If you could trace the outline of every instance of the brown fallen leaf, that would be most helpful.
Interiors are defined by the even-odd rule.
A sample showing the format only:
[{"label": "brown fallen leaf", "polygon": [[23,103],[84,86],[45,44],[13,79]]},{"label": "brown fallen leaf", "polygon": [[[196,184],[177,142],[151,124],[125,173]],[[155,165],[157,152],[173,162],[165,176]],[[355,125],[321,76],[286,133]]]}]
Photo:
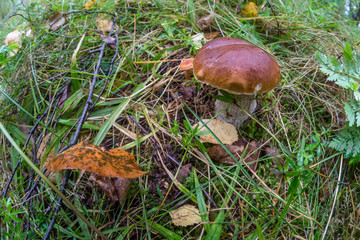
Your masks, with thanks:
[{"label": "brown fallen leaf", "polygon": [[114,49],[116,49],[116,39],[114,37],[108,36],[101,34],[100,36],[103,42],[107,43],[108,45],[109,46]]},{"label": "brown fallen leaf", "polygon": [[265,150],[265,152],[268,157],[275,158],[280,158],[280,153],[279,153],[277,148],[275,147],[266,147]]},{"label": "brown fallen leaf", "polygon": [[181,182],[184,182],[187,177],[189,176],[192,166],[192,165],[190,162],[189,164],[183,165],[180,169],[177,176],[177,180]]},{"label": "brown fallen leaf", "polygon": [[69,87],[67,87],[63,92],[61,95],[61,96],[58,103],[58,108],[61,109],[64,107],[65,101],[66,101],[68,97]]},{"label": "brown fallen leaf", "polygon": [[51,133],[50,133],[43,137],[43,138],[38,149],[37,150],[37,158],[40,159],[41,163],[45,165],[46,163],[47,162],[54,157],[54,153],[52,150],[51,152],[47,151],[47,147],[50,145],[50,139],[52,135]]},{"label": "brown fallen leaf", "polygon": [[103,177],[96,174],[92,173],[89,178],[89,180],[95,183],[106,195],[112,202],[118,202],[122,205],[126,199],[129,188],[130,188],[131,180],[127,178],[118,178],[112,179],[107,177]]},{"label": "brown fallen leaf", "polygon": [[[232,144],[233,145],[225,145],[235,158],[239,160],[240,156],[242,156],[244,151],[247,146],[247,151],[245,154],[244,158],[246,163],[250,163],[249,167],[254,171],[255,171],[257,167],[257,163],[259,163],[255,161],[259,158],[260,151],[256,148],[258,144],[254,141],[248,142],[244,139],[240,139]],[[233,165],[237,164],[235,160],[231,157],[221,145],[215,145],[213,146],[208,148],[207,150],[209,155],[212,160],[224,163]]]},{"label": "brown fallen leaf", "polygon": [[108,151],[95,145],[85,145],[84,143],[80,143],[59,154],[47,163],[47,168],[53,172],[58,172],[65,169],[82,169],[88,172],[97,174],[101,176],[108,177],[136,178],[148,173],[141,170],[133,155],[120,149],[112,149]]},{"label": "brown fallen leaf", "polygon": [[173,224],[177,226],[187,226],[199,223],[202,221],[201,219],[199,210],[194,206],[192,205],[187,204],[169,213],[172,219]]},{"label": "brown fallen leaf", "polygon": [[66,16],[59,12],[51,16],[48,20],[49,31],[55,31],[59,29],[64,25],[67,23]]},{"label": "brown fallen leaf", "polygon": [[181,93],[184,99],[185,100],[189,101],[189,100],[193,99],[194,95],[196,92],[196,86],[192,85],[186,85],[190,82],[184,82],[181,84],[181,88],[179,92]]},{"label": "brown fallen leaf", "polygon": [[249,3],[245,5],[245,9],[241,11],[242,15],[245,17],[256,17],[258,12],[257,13],[257,8],[258,8],[256,4],[253,2],[249,2]]},{"label": "brown fallen leaf", "polygon": [[217,31],[213,32],[206,33],[205,32],[204,37],[209,40],[213,39],[221,33]]},{"label": "brown fallen leaf", "polygon": [[213,15],[205,15],[201,17],[197,20],[196,25],[199,29],[199,30],[204,31],[210,29],[213,24],[214,20],[214,19]]}]

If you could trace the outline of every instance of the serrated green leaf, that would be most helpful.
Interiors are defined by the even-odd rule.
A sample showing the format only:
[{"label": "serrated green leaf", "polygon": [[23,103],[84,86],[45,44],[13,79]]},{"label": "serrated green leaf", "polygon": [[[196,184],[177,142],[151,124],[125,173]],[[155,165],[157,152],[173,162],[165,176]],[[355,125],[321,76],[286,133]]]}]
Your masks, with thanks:
[{"label": "serrated green leaf", "polygon": [[347,43],[345,44],[344,53],[344,57],[348,60],[352,60],[353,58],[352,50],[350,45]]},{"label": "serrated green leaf", "polygon": [[356,119],[355,112],[349,103],[345,102],[344,105],[345,115],[346,113],[349,123],[350,126],[354,125]]}]

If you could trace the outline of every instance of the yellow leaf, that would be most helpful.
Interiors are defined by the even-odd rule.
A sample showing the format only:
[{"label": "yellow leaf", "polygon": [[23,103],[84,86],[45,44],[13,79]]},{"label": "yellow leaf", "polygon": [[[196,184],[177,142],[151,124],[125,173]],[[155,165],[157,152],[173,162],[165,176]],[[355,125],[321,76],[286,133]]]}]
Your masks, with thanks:
[{"label": "yellow leaf", "polygon": [[199,210],[194,206],[192,205],[187,204],[180,207],[180,208],[169,213],[171,217],[174,224],[174,225],[179,226],[187,226],[199,223],[202,221],[201,219]]},{"label": "yellow leaf", "polygon": [[[102,19],[100,16],[96,18],[96,23],[97,29],[103,32],[103,33],[107,33],[111,32],[112,24],[113,26],[113,21],[108,19]],[[114,29],[115,32],[119,27],[115,22]]]},{"label": "yellow leaf", "polygon": [[86,2],[84,6],[84,7],[86,10],[90,10],[91,8],[95,6],[96,2],[96,0],[91,0],[87,2]]},{"label": "yellow leaf", "polygon": [[245,9],[241,11],[242,15],[246,17],[256,17],[257,15],[257,8],[258,8],[254,2],[249,2],[249,3],[245,5]]},{"label": "yellow leaf", "polygon": [[5,40],[5,44],[9,45],[11,44],[13,44],[17,47],[13,49],[14,53],[12,52],[9,53],[9,56],[13,56],[18,52],[21,47],[21,38],[22,32],[21,32],[17,30],[11,32],[6,36]]},{"label": "yellow leaf", "polygon": [[[202,120],[207,126],[217,137],[223,144],[232,144],[236,141],[238,140],[238,136],[237,131],[234,125],[221,121],[217,119],[214,119],[209,122],[208,123],[209,119],[202,119]],[[207,133],[209,134],[199,136],[201,142],[206,142],[215,144],[219,144],[219,143],[211,133]],[[193,129],[194,128],[198,125],[199,125],[199,132],[203,131],[207,131],[207,128],[200,123],[193,125]]]}]

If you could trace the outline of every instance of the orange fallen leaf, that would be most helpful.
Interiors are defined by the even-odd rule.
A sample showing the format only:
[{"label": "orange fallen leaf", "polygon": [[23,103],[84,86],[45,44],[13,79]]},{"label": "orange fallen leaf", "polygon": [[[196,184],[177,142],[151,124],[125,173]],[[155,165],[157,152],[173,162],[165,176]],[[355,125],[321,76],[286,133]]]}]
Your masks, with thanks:
[{"label": "orange fallen leaf", "polygon": [[245,9],[241,11],[242,15],[246,17],[256,17],[257,15],[257,8],[258,8],[256,4],[253,2],[249,2],[249,3],[245,5]]},{"label": "orange fallen leaf", "polygon": [[83,143],[79,143],[58,155],[48,162],[47,167],[51,172],[58,172],[65,169],[82,169],[88,172],[97,174],[101,176],[108,177],[136,178],[148,173],[141,170],[133,155],[120,149],[112,149],[108,151],[100,147],[90,144],[86,145]]}]

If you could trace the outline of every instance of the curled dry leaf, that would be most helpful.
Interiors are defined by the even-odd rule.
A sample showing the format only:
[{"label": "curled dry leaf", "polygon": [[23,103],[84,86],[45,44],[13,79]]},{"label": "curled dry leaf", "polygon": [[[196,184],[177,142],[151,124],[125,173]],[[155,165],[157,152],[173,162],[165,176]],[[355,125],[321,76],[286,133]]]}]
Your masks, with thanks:
[{"label": "curled dry leaf", "polygon": [[22,47],[21,43],[22,43],[21,39],[22,35],[25,35],[25,37],[29,37],[29,38],[33,37],[32,29],[30,28],[29,28],[25,31],[27,32],[16,30],[15,30],[11,32],[6,36],[5,41],[4,41],[6,45],[14,44],[16,47],[17,48],[13,49],[13,52],[10,52],[9,55],[10,57],[13,56],[18,53],[21,47]]},{"label": "curled dry leaf", "polygon": [[55,13],[55,14],[51,16],[52,17],[48,20],[49,26],[49,31],[55,31],[59,29],[61,27],[67,23],[66,16],[61,13]]},{"label": "curled dry leaf", "polygon": [[204,31],[210,29],[213,24],[214,20],[214,17],[211,15],[205,15],[201,17],[197,20],[196,25],[201,31]]},{"label": "curled dry leaf", "polygon": [[184,99],[184,100],[188,101],[192,100],[196,92],[196,86],[192,85],[186,85],[190,83],[188,82],[184,82],[181,84],[181,88],[179,92],[181,93]]},{"label": "curled dry leaf", "polygon": [[113,202],[118,202],[121,204],[123,204],[126,198],[129,188],[130,188],[131,180],[127,178],[122,178],[120,177],[113,180],[113,179],[107,177],[103,177],[93,173],[93,174],[90,175],[89,180],[95,183],[98,187],[102,189],[108,198]]},{"label": "curled dry leaf", "polygon": [[16,30],[11,32],[6,36],[4,43],[5,42],[6,45],[14,44],[17,48],[13,49],[14,52],[10,52],[9,55],[10,56],[14,56],[17,52],[18,54],[20,47],[21,49],[21,38],[22,32],[18,31],[20,30]]},{"label": "curled dry leaf", "polygon": [[[208,123],[209,119],[203,119],[202,121],[207,124],[208,128],[212,131],[223,144],[232,144],[236,141],[238,140],[238,136],[237,131],[234,125],[215,119],[214,119],[209,122]],[[215,144],[219,144],[219,143],[211,133],[208,134],[199,136],[201,142],[206,142]],[[201,131],[205,131],[208,129],[200,123],[193,125],[193,129],[194,128],[198,125],[199,125],[199,130]]]},{"label": "curled dry leaf", "polygon": [[84,8],[87,10],[89,10],[95,6],[96,4],[96,0],[91,0],[89,1],[84,4]]},{"label": "curled dry leaf", "polygon": [[109,36],[108,36],[101,34],[101,36],[100,36],[103,42],[107,43],[108,45],[109,46],[114,49],[116,49],[116,38]]},{"label": "curled dry leaf", "polygon": [[205,32],[204,37],[209,40],[213,39],[221,33],[217,31],[213,32],[206,33]]},{"label": "curled dry leaf", "polygon": [[189,176],[192,165],[190,162],[189,164],[183,165],[180,169],[177,176],[177,180],[181,182],[184,182],[187,177]]},{"label": "curled dry leaf", "polygon": [[202,221],[201,219],[199,210],[194,206],[192,205],[187,204],[180,207],[180,208],[169,213],[172,219],[172,222],[177,226],[187,226],[199,223]]},{"label": "curled dry leaf", "polygon": [[[113,26],[113,21],[108,19],[102,19],[100,16],[96,18],[96,25],[97,29],[105,33],[107,33],[111,32],[112,24]],[[119,26],[115,23],[114,27],[114,31],[118,30]]]},{"label": "curled dry leaf", "polygon": [[281,156],[277,148],[275,147],[266,147],[265,150],[265,152],[267,156],[272,158],[279,159]]},{"label": "curled dry leaf", "polygon": [[108,151],[95,145],[85,145],[84,143],[80,143],[57,155],[47,163],[47,168],[53,172],[58,172],[64,169],[82,169],[88,172],[97,174],[101,176],[108,177],[136,178],[148,173],[141,170],[133,155],[120,149],[112,149]]},{"label": "curled dry leaf", "polygon": [[[239,160],[240,156],[244,157],[246,163],[249,163],[249,167],[254,171],[255,171],[257,167],[257,163],[259,163],[255,161],[259,158],[260,151],[257,147],[258,144],[254,141],[248,142],[244,139],[241,139],[233,143],[233,145],[225,145],[228,149],[237,160]],[[213,146],[208,148],[207,150],[209,155],[212,160],[220,162],[234,165],[237,164],[235,160],[231,157],[221,145],[215,145]],[[243,155],[243,151],[247,148],[245,155]]]},{"label": "curled dry leaf", "polygon": [[241,11],[242,15],[245,17],[256,17],[258,12],[257,13],[257,8],[258,8],[256,4],[253,2],[249,2],[249,3],[245,5],[245,9]]}]

